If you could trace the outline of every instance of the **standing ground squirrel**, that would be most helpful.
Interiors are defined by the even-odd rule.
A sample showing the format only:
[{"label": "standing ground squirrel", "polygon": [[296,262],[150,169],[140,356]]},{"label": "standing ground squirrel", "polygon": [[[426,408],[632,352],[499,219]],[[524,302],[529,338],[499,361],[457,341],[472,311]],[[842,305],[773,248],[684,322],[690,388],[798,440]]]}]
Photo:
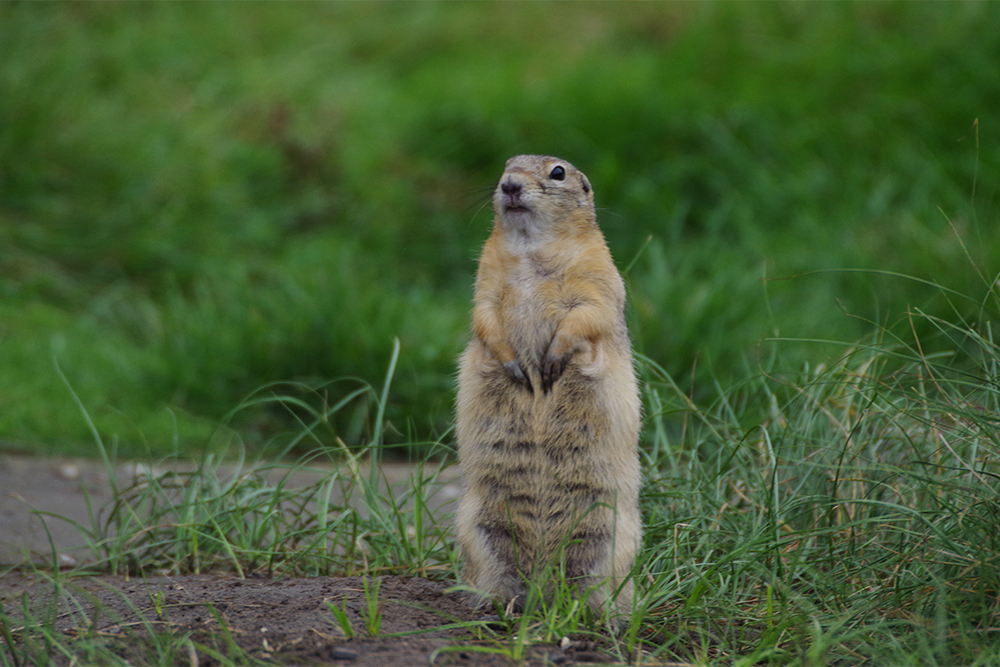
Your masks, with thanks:
[{"label": "standing ground squirrel", "polygon": [[641,537],[638,501],[640,474],[637,447],[640,422],[640,406],[629,338],[624,317],[625,289],[597,223],[591,187],[585,175],[568,163],[553,157],[522,155],[510,159],[493,196],[495,215],[493,231],[482,251],[476,280],[471,340],[460,359],[457,402],[457,444],[467,486],[457,512],[457,527],[468,584],[485,595],[523,605],[527,582],[551,565],[559,566],[598,612],[618,591],[611,612],[630,612],[634,588],[629,575]]}]

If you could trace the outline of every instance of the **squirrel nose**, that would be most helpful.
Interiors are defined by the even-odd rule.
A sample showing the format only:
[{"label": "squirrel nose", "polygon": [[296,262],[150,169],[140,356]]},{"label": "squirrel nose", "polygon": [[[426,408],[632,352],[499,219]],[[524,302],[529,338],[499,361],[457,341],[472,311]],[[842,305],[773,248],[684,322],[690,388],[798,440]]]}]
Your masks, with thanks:
[{"label": "squirrel nose", "polygon": [[504,194],[511,195],[515,195],[520,193],[522,189],[522,185],[510,179],[508,179],[501,184],[501,190]]}]

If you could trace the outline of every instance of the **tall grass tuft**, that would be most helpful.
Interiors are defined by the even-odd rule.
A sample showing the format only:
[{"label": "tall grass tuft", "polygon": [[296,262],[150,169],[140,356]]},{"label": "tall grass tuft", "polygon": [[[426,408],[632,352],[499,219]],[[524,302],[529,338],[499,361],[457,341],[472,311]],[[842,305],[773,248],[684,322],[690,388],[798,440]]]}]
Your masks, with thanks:
[{"label": "tall grass tuft", "polygon": [[[914,309],[896,331],[882,329],[868,342],[842,346],[842,354],[831,363],[784,373],[771,369],[706,406],[697,406],[656,364],[646,362],[650,463],[656,465],[645,494],[649,548],[645,571],[658,607],[652,615],[665,652],[693,662],[739,657],[735,664],[822,664],[853,663],[994,664],[1000,635],[1000,543],[996,530],[1000,509],[1000,375],[1000,349],[992,333],[1000,302],[993,283],[981,302],[980,319],[950,323]],[[935,332],[933,341],[913,333],[929,329]]]},{"label": "tall grass tuft", "polygon": [[[441,475],[448,463],[421,459],[411,468],[406,484],[393,486],[380,467],[383,455],[387,398],[399,352],[397,341],[388,375],[379,394],[364,383],[335,403],[318,408],[275,385],[264,387],[235,410],[267,403],[289,411],[301,426],[298,431],[269,444],[274,449],[269,460],[247,460],[244,448],[236,446],[236,458],[227,457],[225,448],[209,447],[194,467],[178,457],[131,466],[132,480],[116,480],[117,461],[84,409],[84,416],[91,427],[113,485],[113,499],[103,508],[92,508],[89,525],[76,524],[92,550],[91,567],[117,574],[200,573],[222,568],[239,574],[351,576],[362,573],[421,573],[427,576],[451,570],[450,526],[431,498],[447,482]],[[349,421],[366,423],[366,445],[359,450],[347,447],[332,428],[341,410],[354,412]],[[306,448],[312,452],[295,463],[285,462],[290,452]],[[440,443],[425,443],[422,448],[436,457],[446,451]],[[303,486],[291,483],[294,475],[315,480]]]}]

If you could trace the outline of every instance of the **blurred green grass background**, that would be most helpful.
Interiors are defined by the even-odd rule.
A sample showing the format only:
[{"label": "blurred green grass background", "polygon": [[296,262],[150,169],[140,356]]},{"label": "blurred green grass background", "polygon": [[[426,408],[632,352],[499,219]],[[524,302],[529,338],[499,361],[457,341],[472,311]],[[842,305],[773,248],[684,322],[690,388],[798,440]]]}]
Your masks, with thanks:
[{"label": "blurred green grass background", "polygon": [[[756,374],[828,363],[841,348],[809,340],[854,341],[880,328],[909,327],[912,307],[949,321],[975,320],[1000,268],[998,112],[1000,101],[1000,6],[989,3],[628,3],[251,3],[0,4],[0,450],[86,454],[94,441],[67,384],[123,455],[155,455],[204,446],[225,416],[251,393],[290,395],[308,405],[334,405],[363,381],[380,384],[398,336],[402,351],[386,412],[399,442],[440,438],[452,419],[454,359],[466,340],[475,261],[490,226],[489,194],[508,156],[524,152],[558,154],[586,172],[595,186],[602,227],[630,288],[632,330],[636,348],[706,400]],[[240,410],[227,424],[253,448],[296,426],[287,403],[264,402]],[[364,407],[332,416],[331,432],[351,444],[366,429]],[[925,280],[967,296],[958,300]],[[935,331],[918,332],[931,349]]]}]

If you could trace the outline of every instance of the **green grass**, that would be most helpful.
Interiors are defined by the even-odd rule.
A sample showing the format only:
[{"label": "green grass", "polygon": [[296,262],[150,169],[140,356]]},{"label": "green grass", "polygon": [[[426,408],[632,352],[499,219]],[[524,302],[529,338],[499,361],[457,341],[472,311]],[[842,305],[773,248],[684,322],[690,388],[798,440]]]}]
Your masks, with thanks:
[{"label": "green grass", "polygon": [[[521,152],[557,153],[580,166],[594,182],[604,230],[620,267],[629,266],[633,333],[639,351],[678,378],[694,368],[698,398],[710,402],[723,386],[748,380],[772,352],[760,343],[767,337],[854,340],[869,333],[868,319],[892,328],[911,306],[948,320],[953,306],[926,284],[840,269],[877,269],[927,278],[970,296],[982,287],[965,255],[990,272],[998,265],[996,110],[1000,94],[994,59],[1000,45],[1000,10],[984,4],[664,5],[539,5],[371,4],[102,6],[9,4],[0,9],[0,436],[7,450],[92,454],[90,432],[80,422],[54,365],[114,435],[122,454],[159,457],[180,450],[196,453],[214,425],[248,394],[272,382],[298,383],[300,398],[319,410],[354,390],[333,378],[379,376],[398,337],[403,350],[388,416],[390,441],[436,440],[450,424],[455,358],[467,335],[474,261],[489,226],[488,194],[507,156]],[[255,452],[295,422],[284,411],[259,403],[229,423]],[[786,345],[780,351],[789,367],[834,361],[836,348]],[[361,446],[367,436],[344,410],[334,430],[351,447]]]},{"label": "green grass", "polygon": [[[533,589],[521,616],[500,615],[501,627],[467,623],[469,649],[504,655],[516,664],[534,643],[590,639],[624,662],[638,655],[688,664],[767,665],[1000,665],[1000,541],[995,530],[1000,510],[1000,423],[1000,348],[992,326],[1000,312],[1000,293],[979,302],[980,319],[946,321],[914,310],[912,331],[932,329],[932,336],[897,335],[882,327],[855,344],[823,341],[842,350],[834,362],[789,372],[778,365],[704,403],[652,361],[642,361],[646,414],[643,444],[645,546],[634,571],[638,592],[635,609],[617,631],[576,599],[555,568],[550,596]],[[315,448],[311,457],[283,470],[305,469],[317,461],[341,460],[341,470],[297,491],[251,462],[227,473],[210,457],[189,474],[152,474],[117,492],[99,521],[78,527],[90,542],[97,568],[116,573],[227,571],[302,576],[363,575],[366,583],[365,628],[345,626],[344,633],[380,636],[379,575],[404,574],[454,580],[459,573],[448,516],[431,512],[423,501],[440,483],[441,466],[416,467],[405,496],[392,496],[360,462],[381,460],[384,444],[376,434],[360,452]],[[104,645],[85,631],[72,639],[53,630],[54,609],[27,606],[0,619],[3,665],[25,664],[58,655],[102,661]],[[148,665],[203,649],[150,627],[133,659]],[[374,434],[383,432],[393,366],[369,406]],[[221,660],[243,665],[251,661],[220,633],[213,645]],[[79,606],[66,591],[66,572],[51,575],[56,599]],[[295,438],[311,442],[324,414],[304,422]]]},{"label": "green grass", "polygon": [[[117,492],[108,513],[80,528],[105,572],[142,571],[457,576],[449,525],[422,502],[439,477],[437,466],[415,474],[409,498],[390,498],[360,465],[402,451],[418,459],[449,452],[454,359],[466,339],[474,260],[489,225],[487,195],[506,157],[519,152],[551,152],[577,163],[594,181],[604,230],[630,287],[630,320],[643,376],[646,547],[635,571],[641,607],[617,636],[566,593],[538,603],[500,632],[470,625],[477,647],[518,659],[531,643],[565,634],[595,638],[624,660],[640,651],[666,661],[743,665],[998,665],[1000,423],[998,154],[993,110],[1000,108],[1000,12],[991,4],[634,4],[627,16],[614,5],[348,4],[320,5],[10,5],[0,13],[0,448],[201,464],[191,473],[153,476]],[[86,662],[118,661],[96,637],[55,634],[49,609],[25,608],[0,619],[0,665],[31,664],[59,654]],[[330,461],[347,471],[296,491],[256,470],[259,460],[284,470]],[[179,661],[199,649],[183,638],[156,635],[133,662]],[[211,649],[222,662],[246,662],[221,633]],[[368,629],[378,633],[378,582],[371,580]],[[222,473],[225,458],[243,461],[240,473]]]},{"label": "green grass", "polygon": [[[660,546],[648,567],[663,596],[664,634],[677,642],[673,650],[695,661],[723,659],[738,664],[858,664],[996,664],[998,600],[996,520],[1000,499],[996,490],[998,430],[998,346],[991,331],[999,303],[994,292],[978,320],[958,326],[915,312],[913,322],[937,329],[941,353],[924,355],[925,339],[881,334],[875,340],[845,348],[838,362],[797,374],[764,377],[705,410],[690,405],[671,381],[652,383],[653,419],[660,473],[647,487],[650,531]],[[689,429],[673,437],[658,422],[675,409],[686,413]]]}]

